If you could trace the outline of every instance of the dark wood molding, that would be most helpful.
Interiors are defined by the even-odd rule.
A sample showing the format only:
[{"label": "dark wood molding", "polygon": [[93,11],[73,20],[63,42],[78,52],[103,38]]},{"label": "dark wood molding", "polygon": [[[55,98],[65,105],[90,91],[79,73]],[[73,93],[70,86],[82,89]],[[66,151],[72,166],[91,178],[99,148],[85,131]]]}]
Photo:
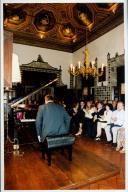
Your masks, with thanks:
[{"label": "dark wood molding", "polygon": [[22,44],[26,45],[39,47],[44,48],[56,50],[67,52],[68,52],[72,53],[73,51],[72,45],[68,45],[59,43],[58,42],[49,40],[50,41],[45,40],[41,40],[35,37],[30,36],[16,32],[17,33],[13,32],[14,36],[13,42],[18,44]]}]

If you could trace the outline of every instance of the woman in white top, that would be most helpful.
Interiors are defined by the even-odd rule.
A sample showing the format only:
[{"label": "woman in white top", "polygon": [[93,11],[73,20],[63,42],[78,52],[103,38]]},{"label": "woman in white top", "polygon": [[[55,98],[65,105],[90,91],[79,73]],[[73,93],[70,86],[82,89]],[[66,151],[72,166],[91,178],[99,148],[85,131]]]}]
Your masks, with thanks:
[{"label": "woman in white top", "polygon": [[100,116],[99,121],[97,123],[97,131],[96,140],[99,141],[101,136],[102,130],[103,128],[105,131],[106,132],[107,127],[108,129],[108,124],[110,124],[111,120],[112,112],[111,108],[112,108],[111,104],[106,104],[105,108],[107,109],[104,111],[104,115],[102,116]]}]

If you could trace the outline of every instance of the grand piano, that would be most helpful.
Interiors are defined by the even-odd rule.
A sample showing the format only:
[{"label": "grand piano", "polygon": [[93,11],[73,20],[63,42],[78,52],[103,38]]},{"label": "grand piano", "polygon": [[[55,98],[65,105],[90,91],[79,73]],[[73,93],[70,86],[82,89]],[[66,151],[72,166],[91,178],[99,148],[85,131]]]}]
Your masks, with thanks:
[{"label": "grand piano", "polygon": [[37,142],[37,136],[35,126],[35,122],[38,109],[39,105],[40,104],[34,103],[35,104],[31,103],[26,104],[25,101],[32,97],[33,95],[37,94],[40,90],[44,89],[49,86],[57,82],[58,80],[57,78],[53,80],[36,90],[31,93],[30,93],[26,96],[15,102],[10,104],[11,110],[12,112],[11,117],[11,121],[14,131],[14,141],[15,141],[21,144],[26,144],[30,143]]}]

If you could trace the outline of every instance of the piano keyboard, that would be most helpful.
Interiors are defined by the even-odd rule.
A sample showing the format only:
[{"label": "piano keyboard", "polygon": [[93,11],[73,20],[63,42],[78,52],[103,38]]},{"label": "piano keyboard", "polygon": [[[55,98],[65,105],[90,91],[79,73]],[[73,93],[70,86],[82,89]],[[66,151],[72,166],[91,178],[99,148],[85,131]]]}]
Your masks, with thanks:
[{"label": "piano keyboard", "polygon": [[20,119],[21,123],[30,122],[35,122],[37,120],[35,119],[21,119],[21,121]]}]

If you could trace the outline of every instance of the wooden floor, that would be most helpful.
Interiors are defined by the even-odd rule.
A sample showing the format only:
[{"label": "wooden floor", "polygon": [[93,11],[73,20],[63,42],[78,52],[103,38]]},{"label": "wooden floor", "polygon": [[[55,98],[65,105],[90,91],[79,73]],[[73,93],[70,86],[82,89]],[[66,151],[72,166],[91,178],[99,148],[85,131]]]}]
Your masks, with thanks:
[{"label": "wooden floor", "polygon": [[91,139],[81,136],[76,139],[76,142],[73,148],[73,161],[69,163],[66,152],[63,156],[59,151],[53,154],[52,162],[52,166],[50,168],[47,164],[47,161],[42,159],[41,154],[36,144],[34,145],[24,145],[20,147],[21,151],[24,151],[24,154],[19,156],[15,155],[12,153],[5,153],[5,190],[29,190],[68,189],[125,189],[125,155],[115,151],[111,146],[105,145],[105,142],[97,142]]}]

